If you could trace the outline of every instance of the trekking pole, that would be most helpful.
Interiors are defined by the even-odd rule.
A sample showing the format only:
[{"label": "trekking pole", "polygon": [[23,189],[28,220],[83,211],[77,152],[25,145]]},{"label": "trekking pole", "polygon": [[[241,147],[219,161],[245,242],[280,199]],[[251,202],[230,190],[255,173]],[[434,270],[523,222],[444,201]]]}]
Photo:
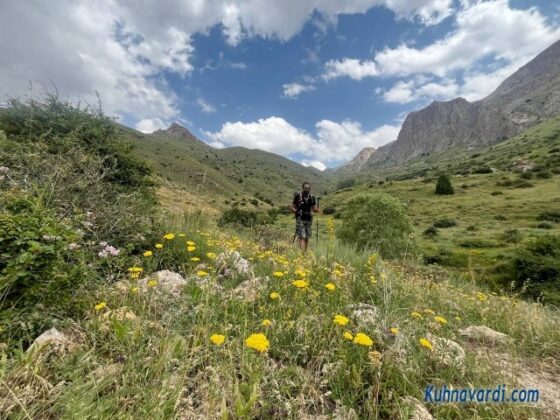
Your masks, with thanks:
[{"label": "trekking pole", "polygon": [[[318,249],[319,231],[319,215],[317,215],[316,230],[316,249]],[[320,197],[317,197],[317,209],[319,209],[319,207]]]}]

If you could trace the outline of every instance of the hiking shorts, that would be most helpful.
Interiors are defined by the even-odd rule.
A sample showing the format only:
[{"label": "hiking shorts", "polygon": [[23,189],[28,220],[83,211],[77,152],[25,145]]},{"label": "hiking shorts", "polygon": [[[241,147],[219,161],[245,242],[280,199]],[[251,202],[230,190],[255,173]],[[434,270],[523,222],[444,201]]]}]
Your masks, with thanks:
[{"label": "hiking shorts", "polygon": [[312,220],[306,221],[300,219],[296,219],[296,236],[300,239],[310,239],[312,235]]}]

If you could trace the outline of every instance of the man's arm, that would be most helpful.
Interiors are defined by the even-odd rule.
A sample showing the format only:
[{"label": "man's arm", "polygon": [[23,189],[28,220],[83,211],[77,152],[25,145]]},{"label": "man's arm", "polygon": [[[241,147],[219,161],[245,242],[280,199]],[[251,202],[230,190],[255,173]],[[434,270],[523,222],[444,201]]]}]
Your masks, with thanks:
[{"label": "man's arm", "polygon": [[293,213],[296,213],[298,210],[298,202],[299,196],[296,195],[293,200],[292,204],[291,204],[290,208]]},{"label": "man's arm", "polygon": [[320,211],[319,204],[318,200],[314,197],[314,204],[312,209],[313,213],[318,213]]}]

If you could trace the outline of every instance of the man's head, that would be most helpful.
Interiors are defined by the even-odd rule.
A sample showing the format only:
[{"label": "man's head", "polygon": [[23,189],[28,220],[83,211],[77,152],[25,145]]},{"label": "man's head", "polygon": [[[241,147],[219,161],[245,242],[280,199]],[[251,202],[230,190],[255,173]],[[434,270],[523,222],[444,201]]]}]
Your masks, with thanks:
[{"label": "man's head", "polygon": [[305,193],[309,193],[311,189],[311,184],[308,182],[304,182],[302,185],[302,191]]}]

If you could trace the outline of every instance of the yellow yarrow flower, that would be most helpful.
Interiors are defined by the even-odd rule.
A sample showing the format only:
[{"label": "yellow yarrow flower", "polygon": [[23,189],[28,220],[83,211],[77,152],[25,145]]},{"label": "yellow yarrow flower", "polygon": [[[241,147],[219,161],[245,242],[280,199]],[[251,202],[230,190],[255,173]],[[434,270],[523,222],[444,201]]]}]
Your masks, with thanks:
[{"label": "yellow yarrow flower", "polygon": [[302,277],[302,278],[306,276],[306,272],[304,270],[298,269],[294,272],[296,276],[301,277]]},{"label": "yellow yarrow flower", "polygon": [[192,257],[190,260],[194,262],[196,262],[200,261],[200,258],[198,257]]},{"label": "yellow yarrow flower", "polygon": [[189,240],[185,243],[190,246],[194,246],[196,245],[193,241]]},{"label": "yellow yarrow flower", "polygon": [[148,281],[147,284],[148,287],[152,288],[156,287],[158,283],[157,282],[156,280],[152,279]]},{"label": "yellow yarrow flower", "polygon": [[414,311],[411,313],[411,317],[418,319],[422,319],[424,317],[418,312]]},{"label": "yellow yarrow flower", "polygon": [[271,292],[269,296],[271,298],[269,299],[275,300],[280,298],[280,294],[276,292]]},{"label": "yellow yarrow flower", "polygon": [[94,309],[97,311],[99,311],[107,307],[107,306],[106,302],[102,302],[98,303],[98,304],[94,306]]},{"label": "yellow yarrow flower", "polygon": [[210,340],[214,345],[218,346],[222,345],[225,341],[226,337],[224,335],[218,334],[212,334],[214,335],[210,336]]},{"label": "yellow yarrow flower", "polygon": [[398,335],[399,331],[398,332],[398,327],[392,327],[391,329],[390,327],[390,332],[394,335]]},{"label": "yellow yarrow flower", "polygon": [[213,260],[216,259],[217,255],[216,254],[212,252],[208,252],[206,255],[208,258]]},{"label": "yellow yarrow flower", "polygon": [[196,247],[191,245],[189,245],[188,247],[187,245],[187,250],[188,252],[192,252],[196,250]]},{"label": "yellow yarrow flower", "polygon": [[153,254],[153,252],[149,250],[147,252],[146,250],[143,254],[144,257],[151,257]]},{"label": "yellow yarrow flower", "polygon": [[264,334],[260,333],[252,334],[245,340],[246,346],[259,352],[264,352],[268,350],[270,346],[270,344],[267,338]]},{"label": "yellow yarrow flower", "polygon": [[344,326],[348,324],[349,320],[348,318],[342,315],[335,315],[334,319],[333,320],[334,323],[339,325]]},{"label": "yellow yarrow flower", "polygon": [[420,345],[425,348],[426,348],[431,351],[433,351],[433,346],[431,342],[427,339],[425,338],[421,338],[419,341]]},{"label": "yellow yarrow flower", "polygon": [[139,267],[132,267],[128,268],[128,270],[130,273],[142,273],[144,271],[143,268]]},{"label": "yellow yarrow flower", "polygon": [[476,294],[476,298],[480,301],[486,301],[488,298],[484,293],[478,292]]},{"label": "yellow yarrow flower", "polygon": [[336,288],[336,286],[332,283],[326,283],[324,287],[330,291],[334,291]]},{"label": "yellow yarrow flower", "polygon": [[284,275],[284,273],[279,271],[276,271],[272,273],[273,276],[278,277],[283,277]]},{"label": "yellow yarrow flower", "polygon": [[373,344],[373,340],[367,335],[363,333],[357,333],[354,337],[353,342],[354,344],[358,344],[364,346],[371,347]]},{"label": "yellow yarrow flower", "polygon": [[292,282],[293,285],[298,288],[305,288],[309,285],[308,284],[306,281],[302,280],[296,280]]},{"label": "yellow yarrow flower", "polygon": [[447,320],[443,317],[441,316],[437,316],[433,318],[438,322],[443,325],[447,324]]},{"label": "yellow yarrow flower", "polygon": [[163,238],[167,240],[171,240],[174,239],[175,235],[172,233],[168,233],[163,236]]},{"label": "yellow yarrow flower", "polygon": [[155,243],[155,248],[157,249],[161,249],[163,248],[163,244],[159,243],[157,243],[156,245]]},{"label": "yellow yarrow flower", "polygon": [[133,287],[131,290],[132,293],[138,293],[138,289],[139,291],[138,287]]},{"label": "yellow yarrow flower", "polygon": [[266,319],[262,321],[261,325],[267,327],[271,325],[273,323],[268,319]]},{"label": "yellow yarrow flower", "polygon": [[347,331],[346,330],[343,334],[343,338],[347,340],[352,341],[354,338],[353,334],[351,332]]},{"label": "yellow yarrow flower", "polygon": [[195,274],[200,277],[204,277],[208,275],[208,273],[206,271],[200,270]]},{"label": "yellow yarrow flower", "polygon": [[434,315],[436,314],[435,311],[434,311],[430,309],[425,309],[423,312],[427,314]]}]

